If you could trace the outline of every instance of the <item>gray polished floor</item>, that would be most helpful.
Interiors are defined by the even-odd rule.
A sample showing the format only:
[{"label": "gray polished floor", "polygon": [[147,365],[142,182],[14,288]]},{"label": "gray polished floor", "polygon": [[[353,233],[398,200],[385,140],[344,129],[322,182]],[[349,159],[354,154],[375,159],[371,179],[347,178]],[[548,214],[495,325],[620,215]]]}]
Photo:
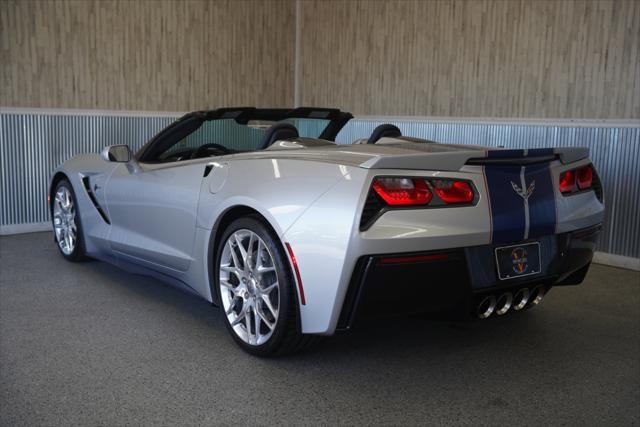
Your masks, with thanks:
[{"label": "gray polished floor", "polygon": [[242,353],[227,335],[218,311],[205,302],[149,278],[130,275],[98,261],[74,265],[62,260],[47,233],[0,238],[0,425],[34,425],[283,424],[546,424],[627,425],[640,423],[640,273],[594,265],[583,286],[554,289],[540,307],[520,315],[481,322],[456,323],[411,319],[378,324],[327,340],[313,351],[277,360],[261,360]]}]

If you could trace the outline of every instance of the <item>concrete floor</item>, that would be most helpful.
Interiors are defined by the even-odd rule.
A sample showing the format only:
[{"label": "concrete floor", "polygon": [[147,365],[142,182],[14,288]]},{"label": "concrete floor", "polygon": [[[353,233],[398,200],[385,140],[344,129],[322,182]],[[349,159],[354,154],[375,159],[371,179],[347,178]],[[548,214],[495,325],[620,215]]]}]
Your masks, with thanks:
[{"label": "concrete floor", "polygon": [[59,255],[48,232],[0,238],[0,425],[47,425],[272,424],[512,424],[627,425],[640,423],[640,273],[594,265],[583,286],[554,289],[540,307],[520,315],[482,322],[456,323],[411,319],[377,324],[327,340],[311,352],[278,360],[263,360],[243,354],[227,335],[218,310],[203,301],[151,279],[128,274],[101,262],[70,264]]}]

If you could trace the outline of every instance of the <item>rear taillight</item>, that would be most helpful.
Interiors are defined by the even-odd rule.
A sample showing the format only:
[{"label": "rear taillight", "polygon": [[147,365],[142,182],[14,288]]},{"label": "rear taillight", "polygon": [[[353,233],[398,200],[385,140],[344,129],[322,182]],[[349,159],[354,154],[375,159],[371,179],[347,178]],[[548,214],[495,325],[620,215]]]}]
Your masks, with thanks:
[{"label": "rear taillight", "polygon": [[374,179],[366,199],[360,220],[360,230],[365,231],[387,210],[402,208],[438,208],[452,206],[470,206],[477,202],[475,189],[471,181],[447,178],[411,177],[382,176]]},{"label": "rear taillight", "polygon": [[575,169],[565,171],[560,174],[559,181],[559,189],[561,193],[568,194],[592,188],[594,179],[594,170],[591,164]]},{"label": "rear taillight", "polygon": [[469,183],[465,181],[437,179],[438,180],[430,180],[437,194],[446,204],[469,203],[473,201],[474,197],[474,193]]},{"label": "rear taillight", "polygon": [[395,206],[404,206],[427,205],[431,200],[433,195],[426,183],[423,179],[385,177],[375,179],[372,186],[376,192],[388,205]]},{"label": "rear taillight", "polygon": [[562,193],[568,193],[572,192],[575,186],[575,173],[572,169],[568,171],[565,171],[561,173],[559,181],[559,188]]},{"label": "rear taillight", "polygon": [[591,188],[593,180],[593,170],[591,165],[588,165],[577,170],[577,174],[576,179],[578,187],[582,190],[586,189]]},{"label": "rear taillight", "polygon": [[440,206],[452,204],[461,204],[474,202],[475,194],[471,183],[465,180],[449,179],[416,178],[404,177],[378,177],[373,182],[372,187],[376,194],[389,206],[418,206],[423,205],[436,206]]}]

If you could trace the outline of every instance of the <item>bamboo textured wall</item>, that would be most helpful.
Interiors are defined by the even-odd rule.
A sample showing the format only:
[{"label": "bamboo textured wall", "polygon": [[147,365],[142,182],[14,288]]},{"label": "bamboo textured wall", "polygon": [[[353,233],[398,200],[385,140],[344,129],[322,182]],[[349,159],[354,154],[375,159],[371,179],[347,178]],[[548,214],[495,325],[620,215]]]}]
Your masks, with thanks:
[{"label": "bamboo textured wall", "polygon": [[0,106],[163,111],[184,111],[229,105],[288,106],[293,104],[293,64],[295,27],[294,4],[292,0],[272,1],[94,1],[2,1],[0,7]]},{"label": "bamboo textured wall", "polygon": [[640,118],[640,1],[632,0],[535,1],[531,0],[444,1],[301,1],[301,51],[298,88],[302,105],[330,105],[359,114],[482,117],[589,118],[607,119]]}]

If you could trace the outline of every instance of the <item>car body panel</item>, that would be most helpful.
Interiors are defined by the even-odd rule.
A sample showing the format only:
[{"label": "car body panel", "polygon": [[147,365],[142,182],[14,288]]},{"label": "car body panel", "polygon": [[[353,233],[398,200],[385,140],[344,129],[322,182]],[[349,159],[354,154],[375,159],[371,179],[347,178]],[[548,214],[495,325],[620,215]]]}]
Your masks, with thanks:
[{"label": "car body panel", "polygon": [[[542,153],[489,149],[485,147],[457,146],[384,137],[379,144],[336,145],[322,140],[279,140],[266,150],[170,163],[152,164],[132,160],[127,163],[107,162],[99,156],[77,156],[64,163],[57,171],[69,179],[76,193],[88,255],[114,263],[130,271],[147,274],[183,287],[209,301],[217,301],[211,290],[215,237],[220,219],[233,208],[240,206],[252,209],[264,218],[284,244],[289,243],[296,257],[306,301],[299,304],[302,333],[332,334],[336,329],[343,303],[358,261],[364,256],[391,253],[404,253],[472,247],[501,243],[494,240],[497,217],[522,215],[520,205],[516,211],[495,212],[491,206],[491,193],[487,181],[487,165],[473,163],[473,159],[493,160],[512,155],[526,160],[531,156],[546,154],[554,158],[544,166],[549,181],[545,191],[554,203],[554,234],[569,232],[600,224],[604,216],[604,206],[592,190],[564,197],[558,190],[558,177],[562,171],[589,164],[588,152],[581,148],[550,149]],[[372,183],[376,176],[389,176],[463,179],[473,183],[477,194],[472,206],[387,210],[366,230],[360,230],[360,219]],[[109,223],[99,214],[96,204],[103,207]],[[82,182],[88,176],[89,187]]]},{"label": "car body panel", "polygon": [[119,164],[108,180],[105,191],[111,222],[110,242],[112,250],[120,255],[133,257],[182,271],[187,270],[192,260],[195,238],[196,215],[205,165],[201,161],[182,164],[138,165],[134,168],[129,164]]}]

